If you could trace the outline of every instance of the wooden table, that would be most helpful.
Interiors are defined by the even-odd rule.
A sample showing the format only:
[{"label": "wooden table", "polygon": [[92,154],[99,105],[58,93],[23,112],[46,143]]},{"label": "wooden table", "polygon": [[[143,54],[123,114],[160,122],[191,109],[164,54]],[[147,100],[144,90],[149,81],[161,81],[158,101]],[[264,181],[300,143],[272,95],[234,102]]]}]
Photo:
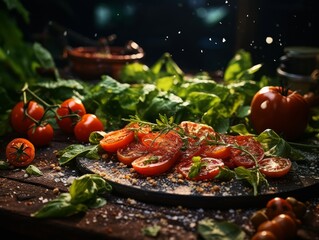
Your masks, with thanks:
[{"label": "wooden table", "polygon": [[[251,237],[254,231],[249,219],[252,214],[257,208],[240,209],[235,206],[229,209],[224,209],[217,206],[213,209],[203,209],[199,207],[189,208],[177,206],[163,206],[144,203],[130,198],[125,198],[112,193],[106,196],[107,204],[99,209],[91,209],[85,213],[61,219],[37,219],[29,216],[49,200],[55,198],[59,193],[68,191],[68,179],[82,175],[76,166],[59,167],[55,152],[69,145],[75,140],[71,137],[67,138],[61,134],[57,134],[50,146],[36,149],[36,158],[33,163],[44,173],[39,177],[26,175],[24,168],[18,169],[0,170],[0,228],[1,234],[6,233],[13,237],[22,237],[26,239],[77,239],[154,239],[154,237],[143,236],[142,229],[149,226],[157,225],[161,227],[156,239],[198,239],[196,228],[198,221],[206,217],[216,220],[223,220],[235,222],[247,233],[247,240]],[[299,233],[301,239],[319,239],[319,196],[317,191],[313,196],[305,200],[308,211],[303,221],[302,227]],[[16,136],[7,135],[0,140],[0,153],[1,159],[5,159],[5,145]],[[261,205],[259,209],[265,206]]]}]

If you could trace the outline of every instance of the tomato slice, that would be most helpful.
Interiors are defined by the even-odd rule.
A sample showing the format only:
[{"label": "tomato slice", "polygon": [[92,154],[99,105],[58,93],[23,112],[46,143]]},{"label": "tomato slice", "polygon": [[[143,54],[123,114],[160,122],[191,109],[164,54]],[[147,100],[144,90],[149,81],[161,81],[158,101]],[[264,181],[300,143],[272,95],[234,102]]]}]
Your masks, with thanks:
[{"label": "tomato slice", "polygon": [[204,157],[200,160],[204,163],[202,166],[198,175],[192,178],[189,177],[190,172],[193,165],[193,161],[192,160],[184,161],[179,163],[176,168],[178,172],[182,174],[186,179],[197,181],[211,180],[212,179],[219,173],[219,167],[223,167],[224,165],[223,161],[220,159],[213,158],[209,157]]},{"label": "tomato slice", "polygon": [[198,142],[192,138],[188,138],[187,141],[186,149],[181,150],[181,156],[180,161],[182,161],[191,160],[193,156],[197,156],[201,155],[202,149]]},{"label": "tomato slice", "polygon": [[281,177],[287,174],[290,170],[292,166],[292,164],[290,160],[286,158],[278,157],[269,157],[258,161],[259,167],[260,172],[264,174],[266,177],[275,178]]},{"label": "tomato slice", "polygon": [[170,152],[170,153],[159,150],[156,150],[149,153],[148,154],[138,158],[131,163],[136,172],[142,175],[147,176],[152,176],[159,175],[166,172],[172,168],[176,161],[179,156],[179,151],[174,152],[176,153]]},{"label": "tomato slice", "polygon": [[136,159],[145,155],[149,153],[148,148],[140,143],[135,141],[132,142],[126,146],[117,150],[117,157],[119,161],[127,165],[131,165],[132,162]]},{"label": "tomato slice", "polygon": [[214,140],[216,137],[216,133],[214,129],[212,127],[205,124],[192,122],[190,121],[182,121],[179,126],[182,128],[185,133],[185,134],[189,135],[189,137],[201,142],[202,143],[206,143],[205,139]]},{"label": "tomato slice", "polygon": [[175,152],[176,150],[180,150],[183,144],[181,137],[176,133],[172,131],[171,131],[167,133],[153,132],[146,134],[141,138],[141,143],[152,150],[161,149],[165,151],[172,152],[170,151]]},{"label": "tomato slice", "polygon": [[203,149],[201,155],[201,156],[205,157],[209,157],[222,159],[226,159],[230,157],[231,155],[231,148],[226,146],[220,145],[206,145],[202,147]]},{"label": "tomato slice", "polygon": [[[260,143],[257,141],[251,136],[227,136],[229,137],[225,137],[225,141],[230,144],[237,145],[244,148],[248,151],[255,157],[257,161],[261,160],[264,156],[264,151]],[[233,161],[236,166],[242,166],[246,168],[249,168],[255,166],[255,162],[254,161],[250,155],[235,147],[231,147],[231,157]]]},{"label": "tomato slice", "polygon": [[111,152],[115,152],[119,149],[124,147],[130,143],[134,140],[134,132],[126,128],[122,128],[124,129],[115,130],[115,131],[108,132],[100,142],[100,146],[106,151]]},{"label": "tomato slice", "polygon": [[127,125],[125,127],[135,132],[138,138],[140,139],[145,135],[151,132],[152,130],[150,125],[144,124],[144,125],[133,122],[134,123],[130,123]]}]

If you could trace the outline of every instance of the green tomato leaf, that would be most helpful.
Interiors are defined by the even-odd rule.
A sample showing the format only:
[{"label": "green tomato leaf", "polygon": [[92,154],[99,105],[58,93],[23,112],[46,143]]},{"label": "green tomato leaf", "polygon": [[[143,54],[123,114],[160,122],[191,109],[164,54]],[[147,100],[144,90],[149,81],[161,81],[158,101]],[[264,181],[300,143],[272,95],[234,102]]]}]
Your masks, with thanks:
[{"label": "green tomato leaf", "polygon": [[244,231],[240,229],[241,228],[237,225],[233,223],[225,221],[215,221],[211,219],[206,218],[198,222],[197,231],[202,238],[206,240],[242,240],[246,239],[246,235]]}]

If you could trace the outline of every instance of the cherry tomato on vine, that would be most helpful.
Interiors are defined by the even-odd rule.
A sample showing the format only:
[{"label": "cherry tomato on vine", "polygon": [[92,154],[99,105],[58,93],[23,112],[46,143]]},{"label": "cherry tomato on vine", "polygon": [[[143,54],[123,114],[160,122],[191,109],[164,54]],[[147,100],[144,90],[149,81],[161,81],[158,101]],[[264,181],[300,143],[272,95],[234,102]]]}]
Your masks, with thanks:
[{"label": "cherry tomato on vine", "polygon": [[87,114],[83,115],[80,121],[75,125],[74,130],[74,134],[76,138],[79,142],[89,142],[89,137],[92,132],[97,131],[102,131],[104,130],[104,126],[102,122],[96,115],[92,114]]},{"label": "cherry tomato on vine", "polygon": [[81,101],[81,100],[74,98],[69,98],[64,101],[57,110],[56,112],[58,116],[56,119],[56,121],[62,131],[69,134],[73,133],[73,131],[75,126],[80,120],[83,115],[87,113],[85,107]]},{"label": "cherry tomato on vine", "polygon": [[278,157],[269,157],[258,161],[258,163],[260,172],[264,174],[267,177],[276,178],[281,177],[287,174],[290,170],[292,166],[292,164],[290,160],[286,158]]},{"label": "cherry tomato on vine", "polygon": [[36,146],[45,146],[50,144],[52,140],[54,135],[54,131],[52,126],[48,123],[42,125],[38,125],[35,123],[33,123],[30,127],[27,133],[28,139],[30,141]]},{"label": "cherry tomato on vine", "polygon": [[110,152],[116,152],[117,150],[126,146],[134,140],[134,132],[131,130],[127,128],[123,128],[123,129],[116,130],[109,132],[105,134],[103,139],[100,141],[100,145],[105,151]]},{"label": "cherry tomato on vine", "polygon": [[21,134],[26,134],[30,125],[35,122],[29,118],[25,113],[25,112],[31,117],[37,121],[41,119],[43,117],[44,113],[45,112],[43,107],[35,101],[31,100],[25,104],[24,103],[23,101],[18,102],[13,108],[10,115],[10,120],[13,130]]},{"label": "cherry tomato on vine", "polygon": [[259,90],[254,96],[251,103],[251,111],[250,116],[251,122],[256,132],[259,134],[267,129],[271,129],[283,137],[288,140],[294,140],[302,135],[307,127],[309,114],[309,105],[303,96],[296,92],[282,88],[284,87],[274,86],[266,86]]},{"label": "cherry tomato on vine", "polygon": [[10,164],[16,167],[21,167],[29,165],[34,159],[35,157],[35,149],[33,144],[28,140],[24,138],[15,138],[7,144],[6,149],[6,158],[9,163]]}]

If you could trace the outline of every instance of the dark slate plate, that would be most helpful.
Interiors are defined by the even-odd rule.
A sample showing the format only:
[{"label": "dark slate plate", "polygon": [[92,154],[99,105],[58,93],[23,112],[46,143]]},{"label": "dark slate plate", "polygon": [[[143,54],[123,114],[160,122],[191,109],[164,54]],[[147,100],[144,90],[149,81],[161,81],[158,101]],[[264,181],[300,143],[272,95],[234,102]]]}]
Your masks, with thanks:
[{"label": "dark slate plate", "polygon": [[209,182],[199,182],[183,180],[179,179],[176,173],[172,172],[163,175],[150,178],[142,177],[136,173],[132,173],[131,168],[121,164],[116,160],[112,159],[104,160],[93,160],[85,158],[77,158],[77,164],[80,170],[84,173],[97,173],[106,179],[113,186],[113,192],[119,195],[141,201],[154,204],[200,208],[240,208],[261,207],[265,205],[268,200],[276,196],[285,198],[289,196],[293,196],[299,199],[306,199],[310,197],[319,195],[319,158],[317,154],[307,153],[307,160],[299,162],[293,162],[292,170],[284,177],[279,179],[268,179],[269,184],[269,188],[263,187],[257,196],[253,196],[252,187],[245,182],[240,180],[235,180],[228,182],[213,181]]}]

